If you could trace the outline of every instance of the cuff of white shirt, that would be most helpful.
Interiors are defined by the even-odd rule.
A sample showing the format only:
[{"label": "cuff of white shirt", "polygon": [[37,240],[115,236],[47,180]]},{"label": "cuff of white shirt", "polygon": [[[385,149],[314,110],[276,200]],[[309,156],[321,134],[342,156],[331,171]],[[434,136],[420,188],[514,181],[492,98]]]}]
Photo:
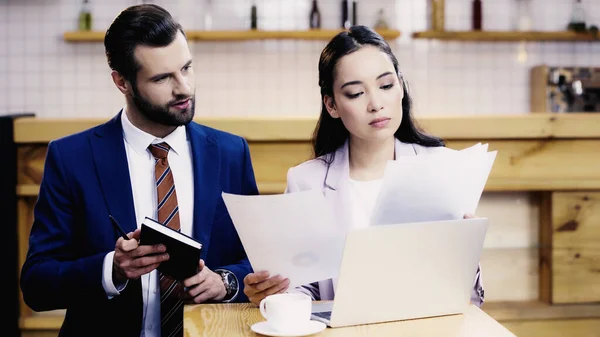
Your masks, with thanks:
[{"label": "cuff of white shirt", "polygon": [[108,253],[105,257],[103,262],[102,279],[102,285],[109,299],[119,295],[121,291],[122,291],[126,288],[128,281],[121,285],[115,285],[112,278],[113,264],[114,251]]}]

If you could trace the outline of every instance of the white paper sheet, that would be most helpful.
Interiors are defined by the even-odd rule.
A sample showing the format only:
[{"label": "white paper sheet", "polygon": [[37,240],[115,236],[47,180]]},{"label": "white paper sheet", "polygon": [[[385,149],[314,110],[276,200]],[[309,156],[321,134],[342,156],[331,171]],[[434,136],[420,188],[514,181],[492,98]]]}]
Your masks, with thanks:
[{"label": "white paper sheet", "polygon": [[437,154],[401,157],[389,162],[386,166],[382,187],[371,220],[371,225],[379,225],[427,221],[453,220],[462,218],[466,213],[475,213],[479,201],[496,156],[497,151],[487,152],[487,144],[477,144],[469,148],[459,151],[448,151]]},{"label": "white paper sheet", "polygon": [[247,196],[222,193],[225,203],[254,271],[267,270],[272,276],[277,274],[290,279],[290,288],[331,278],[338,273],[345,240],[345,231],[335,223],[331,208],[320,190],[311,190],[287,194]]}]

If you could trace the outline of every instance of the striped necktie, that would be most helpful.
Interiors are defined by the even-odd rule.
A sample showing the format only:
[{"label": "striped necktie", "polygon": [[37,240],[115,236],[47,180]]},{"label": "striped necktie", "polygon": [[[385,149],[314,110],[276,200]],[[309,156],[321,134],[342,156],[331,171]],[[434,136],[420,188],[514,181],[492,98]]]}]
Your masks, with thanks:
[{"label": "striped necktie", "polygon": [[[155,171],[157,194],[158,221],[164,225],[176,230],[180,231],[180,222],[177,198],[173,176],[167,158],[170,147],[168,143],[150,144],[149,149],[155,159]],[[179,298],[179,293],[183,292],[183,288],[179,282],[159,272],[161,296],[161,336],[166,337],[170,337],[183,336],[183,303]]]}]

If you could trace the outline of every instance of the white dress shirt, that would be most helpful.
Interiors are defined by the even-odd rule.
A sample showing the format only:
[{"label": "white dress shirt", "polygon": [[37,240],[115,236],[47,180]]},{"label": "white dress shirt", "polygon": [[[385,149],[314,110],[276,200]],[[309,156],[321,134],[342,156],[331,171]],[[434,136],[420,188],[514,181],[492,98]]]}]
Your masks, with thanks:
[{"label": "white dress shirt", "polygon": [[[123,136],[127,157],[137,225],[138,229],[146,216],[157,220],[157,194],[155,182],[155,161],[147,146],[165,141],[171,148],[168,154],[168,161],[173,175],[179,208],[181,233],[192,236],[193,223],[194,179],[191,148],[187,135],[185,126],[180,126],[167,136],[161,139],[147,133],[139,129],[130,122],[124,108],[121,115],[121,121],[123,128]],[[160,291],[158,277],[158,272],[156,270],[142,276],[143,308],[143,329],[140,336],[155,337],[160,337]],[[118,287],[113,283],[112,276],[114,251],[107,254],[104,260],[102,283],[108,297],[118,296],[127,285]]]},{"label": "white dress shirt", "polygon": [[377,199],[380,190],[384,179],[379,179],[367,181],[359,181],[349,178],[348,183],[351,193],[351,197],[353,205],[352,209],[354,217],[353,228],[365,228],[370,226],[371,218]]}]

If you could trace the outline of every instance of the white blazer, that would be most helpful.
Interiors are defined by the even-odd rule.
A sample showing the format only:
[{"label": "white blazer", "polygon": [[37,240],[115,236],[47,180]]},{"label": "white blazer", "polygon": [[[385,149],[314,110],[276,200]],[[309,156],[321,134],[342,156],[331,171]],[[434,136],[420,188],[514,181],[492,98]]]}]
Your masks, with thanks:
[{"label": "white blazer", "polygon": [[[348,210],[350,209],[351,195],[348,190],[349,166],[348,141],[336,151],[334,161],[328,165],[321,157],[307,161],[289,169],[287,175],[287,187],[285,193],[291,193],[301,191],[318,189],[322,191],[326,199],[331,202],[336,217],[339,225],[345,226],[349,229],[353,227],[356,220]],[[334,296],[333,280],[329,279],[302,286],[291,291],[301,291],[316,300],[333,300]],[[396,139],[395,146],[395,156],[411,156],[423,154],[431,154],[454,150],[444,147],[427,147],[416,144],[404,143]],[[480,267],[477,273],[471,298],[471,302],[479,306],[484,303],[484,294],[481,277]]]}]

